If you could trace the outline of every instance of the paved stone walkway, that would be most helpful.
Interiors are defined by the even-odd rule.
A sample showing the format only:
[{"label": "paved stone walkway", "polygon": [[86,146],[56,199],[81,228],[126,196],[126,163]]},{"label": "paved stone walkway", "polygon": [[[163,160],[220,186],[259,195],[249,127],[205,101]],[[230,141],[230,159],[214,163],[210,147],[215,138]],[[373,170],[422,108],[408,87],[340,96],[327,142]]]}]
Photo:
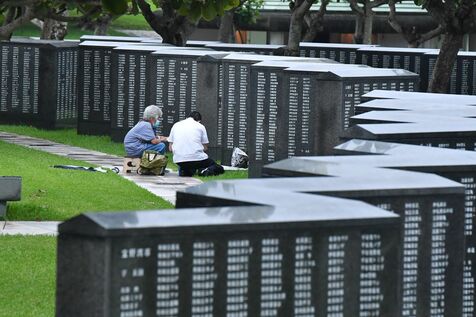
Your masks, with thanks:
[{"label": "paved stone walkway", "polygon": [[[202,183],[199,179],[188,177],[179,177],[177,172],[170,171],[164,176],[143,176],[136,174],[122,174],[123,158],[116,156],[107,154],[78,147],[66,145],[42,139],[10,133],[4,132],[0,132],[0,140],[10,143],[46,152],[53,154],[83,161],[109,169],[116,167],[121,171],[120,175],[141,187],[170,202],[175,205],[176,192],[187,187],[197,185]],[[7,222],[5,230],[1,230],[4,224],[0,222],[0,234],[19,234],[17,233],[31,234],[39,232],[35,234],[45,234],[45,232],[55,233],[56,229],[52,231],[51,228],[56,227],[57,223],[40,223],[45,225],[44,227],[38,226],[38,223],[32,222]]]},{"label": "paved stone walkway", "polygon": [[57,228],[60,222],[44,221],[45,222],[23,221],[8,221],[5,226],[5,228],[3,228],[4,223],[2,221],[0,224],[0,235],[57,235]]}]

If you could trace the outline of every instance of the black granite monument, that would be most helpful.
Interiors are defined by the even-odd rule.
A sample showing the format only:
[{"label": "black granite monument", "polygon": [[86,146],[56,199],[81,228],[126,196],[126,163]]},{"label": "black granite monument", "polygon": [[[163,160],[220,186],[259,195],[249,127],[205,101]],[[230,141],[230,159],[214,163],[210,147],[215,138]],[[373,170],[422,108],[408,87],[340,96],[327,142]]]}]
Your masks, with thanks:
[{"label": "black granite monument", "polygon": [[118,213],[94,213],[78,216],[60,225],[58,241],[58,262],[56,316],[260,316],[328,316],[336,314],[347,317],[358,315],[397,316],[398,286],[398,261],[399,220],[396,215],[360,202],[319,196],[289,193],[313,204],[298,205],[299,213],[290,212],[290,206],[257,206]]},{"label": "black granite monument", "polygon": [[273,52],[276,50],[284,47],[284,45],[259,44],[246,44],[224,43],[212,43],[205,45],[206,48],[210,48],[219,51],[241,52],[246,53],[252,53],[266,55],[273,55]]},{"label": "black granite monument", "polygon": [[374,47],[373,45],[361,44],[352,44],[330,43],[300,42],[300,56],[305,57],[309,57],[328,58],[337,61],[341,63],[350,64],[359,64],[361,63],[358,59],[357,53],[358,49],[370,47]]},{"label": "black granite monument", "polygon": [[75,127],[77,116],[76,99],[78,44],[77,42],[36,40],[15,38],[10,41],[0,42],[0,76],[1,80],[0,95],[0,123],[28,124],[47,129],[70,127]]},{"label": "black granite monument", "polygon": [[[203,56],[208,56],[220,55],[223,53],[210,50],[203,50],[183,48],[179,50],[170,49],[153,52],[149,57],[150,63],[148,103],[157,105],[162,108],[163,114],[163,118],[159,131],[163,135],[168,135],[174,123],[184,119],[193,111],[197,110],[197,100],[199,91],[198,86],[200,86],[205,79],[200,77],[198,73],[198,59]],[[200,92],[203,94],[213,94],[217,91],[207,90]],[[203,112],[203,124],[210,119]]]},{"label": "black granite monument", "polygon": [[360,103],[360,96],[376,88],[394,90],[412,90],[418,87],[418,75],[404,70],[371,68],[353,65],[312,65],[304,63],[283,63],[270,61],[252,65],[248,133],[248,152],[250,160],[249,176],[254,178],[260,174],[259,169],[267,163],[293,156],[330,154],[339,142],[342,132],[349,127],[349,121],[354,112],[354,106]]},{"label": "black granite monument", "polygon": [[[332,157],[327,157],[321,161],[307,161],[314,165],[313,173],[325,177],[301,177],[226,181],[212,184],[208,183],[178,193],[177,206],[227,206],[251,202],[258,204],[267,204],[268,198],[261,195],[247,197],[243,188],[248,188],[252,191],[257,188],[264,188],[278,192],[288,190],[296,192],[334,196],[362,200],[376,206],[399,214],[402,219],[402,248],[400,257],[405,260],[401,263],[401,295],[402,301],[401,316],[430,316],[436,311],[443,316],[461,315],[463,282],[464,237],[463,232],[465,218],[464,201],[464,186],[455,182],[436,175],[377,168],[360,164],[357,169],[355,164],[338,164],[338,157],[335,163]],[[286,164],[281,164],[281,170]],[[437,266],[441,270],[434,270]]]}]

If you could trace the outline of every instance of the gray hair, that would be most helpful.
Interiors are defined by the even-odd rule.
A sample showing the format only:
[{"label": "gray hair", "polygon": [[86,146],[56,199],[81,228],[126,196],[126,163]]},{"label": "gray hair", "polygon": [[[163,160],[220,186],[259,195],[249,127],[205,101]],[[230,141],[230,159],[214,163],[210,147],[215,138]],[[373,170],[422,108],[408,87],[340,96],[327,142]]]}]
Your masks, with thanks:
[{"label": "gray hair", "polygon": [[158,106],[154,105],[149,105],[151,106],[146,107],[143,114],[143,118],[144,120],[148,120],[152,118],[156,119],[156,120],[160,117],[162,117],[162,113],[163,114],[161,110]]}]

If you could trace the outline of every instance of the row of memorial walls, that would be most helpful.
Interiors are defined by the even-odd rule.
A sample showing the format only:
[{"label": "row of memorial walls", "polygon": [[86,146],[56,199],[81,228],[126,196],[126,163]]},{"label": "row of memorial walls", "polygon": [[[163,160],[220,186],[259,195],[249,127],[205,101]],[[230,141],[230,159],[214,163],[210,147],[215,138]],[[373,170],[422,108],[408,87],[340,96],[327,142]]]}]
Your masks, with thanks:
[{"label": "row of memorial walls", "polygon": [[0,76],[1,80],[0,95],[0,123],[28,124],[47,129],[67,127],[72,127],[76,125],[77,112],[76,105],[78,43],[73,41],[52,41],[21,39],[14,39],[0,42]]},{"label": "row of memorial walls", "polygon": [[233,53],[231,54],[213,55],[211,54],[200,58],[198,62],[198,75],[200,79],[198,85],[198,100],[197,108],[203,115],[203,120],[209,134],[210,148],[216,159],[221,160],[223,164],[229,165],[234,147],[238,147],[246,152],[248,148],[249,121],[251,90],[251,65],[264,61],[276,60],[283,61],[301,61],[307,63],[330,63],[338,65],[335,61],[327,59],[319,59],[292,57],[272,56],[253,54]]},{"label": "row of memorial walls", "polygon": [[[390,236],[383,237],[380,233],[370,234],[358,235],[353,237],[347,234],[337,234],[329,238],[330,245],[316,245],[317,240],[310,237],[307,243],[315,246],[309,249],[305,258],[312,261],[308,265],[295,263],[291,265],[285,274],[295,281],[294,296],[292,290],[287,290],[286,298],[294,303],[294,309],[287,312],[292,316],[314,316],[339,314],[343,316],[361,314],[387,315],[392,316],[399,310],[394,307],[385,307],[385,302],[398,303],[398,287],[394,287],[393,291],[387,290],[383,283],[384,271],[393,274],[398,270],[398,254],[394,254],[395,258],[393,263],[386,260],[381,248],[387,239],[393,240]],[[233,182],[214,182],[206,186],[199,186],[190,191],[180,192],[177,201],[177,208],[205,206],[222,206],[265,205],[289,207],[288,212],[294,214],[310,212],[322,215],[326,214],[330,215],[327,210],[321,208],[327,205],[326,200],[319,196],[319,205],[312,205],[313,195],[307,195],[292,193],[288,189],[282,190],[261,185],[257,186]],[[353,277],[359,280],[358,284],[360,290],[352,295],[349,287],[353,283],[346,279],[350,269],[347,262],[351,257],[350,250],[352,244],[360,256],[353,260],[357,274]],[[282,289],[281,274],[272,274],[279,278],[275,280],[276,290]],[[288,247],[293,253],[303,249],[299,246],[291,243]],[[271,316],[286,316],[286,312],[281,309]],[[286,246],[280,245],[273,249],[281,254]],[[283,254],[285,259],[293,261],[295,254]],[[324,262],[319,262],[316,257],[317,253],[325,256]],[[314,293],[315,289],[321,290],[320,294],[328,298],[324,301],[320,300],[319,292]],[[242,215],[251,222],[254,215]],[[267,296],[263,293],[260,297],[262,302]],[[339,217],[342,213],[337,211],[334,215]],[[307,206],[295,208],[297,201],[298,205]],[[324,279],[315,278],[321,275]],[[375,265],[367,266],[370,262]]]},{"label": "row of memorial walls", "polygon": [[197,71],[197,59],[201,56],[208,54],[219,54],[219,52],[199,46],[195,47],[176,47],[163,43],[156,39],[135,37],[83,36],[80,46],[80,61],[79,72],[82,79],[78,92],[79,102],[79,113],[78,132],[82,134],[110,135],[116,141],[121,141],[129,129],[141,119],[141,115],[145,107],[150,104],[156,104],[162,108],[164,115],[159,131],[162,134],[168,134],[174,122],[184,119],[192,111],[196,109],[198,76]]},{"label": "row of memorial walls", "polygon": [[[434,173],[458,182],[465,186],[465,218],[464,233],[466,242],[464,274],[463,279],[463,316],[475,316],[475,288],[476,267],[474,266],[476,241],[474,230],[476,223],[476,196],[474,192],[476,185],[476,153],[472,151],[465,151],[432,147],[420,147],[422,146],[353,139],[341,145],[336,148],[339,154],[353,155],[349,157],[343,156],[339,157],[340,162],[357,165],[363,164],[410,170],[429,172]],[[309,170],[304,163],[295,161],[294,165],[299,164],[302,170]],[[280,163],[276,163],[273,169],[278,172],[272,173],[279,175]],[[354,154],[367,154],[362,156]]]},{"label": "row of memorial walls", "polygon": [[[465,227],[466,247],[463,290],[463,316],[474,316],[475,299],[474,282],[475,273],[474,268],[474,255],[475,239],[473,235],[476,202],[474,192],[476,176],[474,166],[476,138],[475,122],[476,108],[476,97],[459,95],[419,93],[400,92],[373,91],[364,96],[369,101],[357,107],[360,114],[352,118],[357,125],[348,131],[347,138],[357,137],[372,140],[383,140],[401,143],[431,146],[425,148],[426,157],[416,146],[392,144],[373,141],[353,140],[337,148],[345,153],[366,153],[387,154],[383,157],[377,159],[383,161],[389,160],[389,154],[399,159],[389,162],[387,166],[434,172],[464,184],[466,188],[465,205]],[[447,150],[443,148],[457,149],[466,151]],[[349,159],[356,162],[356,156]]]},{"label": "row of memorial walls", "polygon": [[[295,192],[343,197],[361,200],[396,213],[402,218],[401,231],[402,235],[399,272],[401,272],[398,308],[402,316],[451,316],[455,313],[459,316],[462,309],[462,276],[464,245],[463,227],[464,223],[464,186],[435,175],[391,170],[361,166],[357,169],[353,166],[340,165],[333,162],[331,157],[324,163],[312,162],[314,169],[307,175],[332,176],[330,177],[310,177],[261,179],[219,182],[201,185],[178,193],[176,207],[225,206],[240,205],[250,203],[265,205],[276,203],[276,193],[273,198],[265,192],[254,195],[250,194],[264,188],[271,193],[289,190]],[[381,293],[374,289],[369,291],[369,301],[373,302],[381,297]],[[370,309],[366,314],[384,316],[378,306],[374,306],[374,310]],[[294,166],[288,170],[294,171]]]},{"label": "row of memorial walls", "polygon": [[[268,197],[267,201],[250,200],[238,204],[247,206],[235,206],[121,213],[93,213],[81,215],[59,225],[56,316],[154,316],[165,317],[194,316],[277,316],[281,317],[298,316],[306,317],[325,316],[399,316],[399,237],[400,220],[395,214],[359,201],[290,192],[286,190],[266,190],[261,187],[244,190],[244,195]],[[267,206],[255,206],[264,202]]]},{"label": "row of memorial walls", "polygon": [[[338,44],[328,43],[304,43],[300,43],[300,52],[301,56],[312,57],[324,57],[336,60],[342,63],[359,64],[364,64],[374,67],[403,69],[420,74],[420,91],[427,91],[433,72],[439,52],[437,49],[386,47],[371,45]],[[473,52],[464,52],[462,51],[458,53],[457,60],[453,68],[448,86],[447,92],[453,94],[471,95],[476,94],[476,54]]]},{"label": "row of memorial walls", "polygon": [[[476,197],[473,192],[476,187],[475,152],[450,149],[363,140],[352,140],[337,147],[338,153],[346,155],[326,157],[295,157],[268,165],[263,170],[263,175],[269,177],[288,177],[322,175],[334,175],[346,173],[352,174],[357,172],[365,174],[365,169],[370,166],[433,173],[460,183],[465,186],[464,208],[464,230],[460,228],[457,233],[464,232],[465,246],[463,278],[460,301],[462,305],[460,316],[475,316],[475,294],[474,290],[476,273],[474,249],[476,245],[473,229],[476,224],[475,219]],[[440,228],[448,228],[448,224],[435,208],[435,219],[440,219],[432,225],[439,227],[432,232],[438,235],[442,232]],[[388,181],[384,174],[378,173],[374,177],[382,177],[380,189],[388,188],[389,184],[399,181],[397,176]],[[409,221],[419,220],[420,211],[412,210],[409,203],[407,217],[416,216]],[[405,227],[410,233],[420,225],[408,222]],[[351,186],[366,187],[368,175],[364,176],[363,181]],[[332,191],[333,181],[327,177],[325,184],[331,188],[325,191]],[[410,237],[405,241],[409,243],[418,241],[418,237]],[[441,257],[435,253],[435,259],[449,259],[448,255]],[[411,180],[410,184],[418,184],[422,179]],[[416,197],[420,195],[419,190],[413,189],[413,193]],[[432,181],[427,184],[430,188],[438,182]],[[291,189],[295,186],[292,181],[287,183]],[[438,264],[434,264],[433,268],[442,267]],[[417,209],[423,208],[423,205],[418,205]],[[440,283],[441,287],[446,287],[444,283]],[[435,206],[443,206],[435,202]],[[345,166],[349,171],[339,166]],[[378,195],[378,189],[373,194]]]},{"label": "row of memorial walls", "polygon": [[[469,96],[421,93],[399,92],[393,92],[389,95],[395,99],[379,100],[381,95],[385,95],[384,91],[376,91],[368,94],[364,98],[375,100],[362,105],[362,109],[367,112],[359,114],[352,119],[357,124],[343,134],[343,138],[358,138],[424,145],[446,148],[454,148],[475,151],[476,137],[476,131],[474,127],[476,123],[475,114],[476,97]],[[381,107],[393,108],[393,111],[382,110]]]},{"label": "row of memorial walls", "polygon": [[320,155],[332,153],[333,149],[340,141],[341,134],[349,127],[350,118],[354,113],[354,107],[360,103],[360,96],[376,88],[394,90],[415,90],[418,85],[418,76],[405,70],[372,68],[361,65],[329,64],[308,64],[295,61],[286,62],[278,61],[265,61],[251,66],[251,97],[249,101],[248,145],[247,150],[250,164],[249,177],[259,176],[262,165],[278,160],[298,155]]}]

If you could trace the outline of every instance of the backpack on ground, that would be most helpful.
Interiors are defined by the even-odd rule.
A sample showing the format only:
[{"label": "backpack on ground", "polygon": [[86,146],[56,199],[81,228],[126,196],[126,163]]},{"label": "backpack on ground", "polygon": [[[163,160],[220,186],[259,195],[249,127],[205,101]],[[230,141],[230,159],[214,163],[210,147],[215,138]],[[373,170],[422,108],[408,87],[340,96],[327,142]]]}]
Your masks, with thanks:
[{"label": "backpack on ground", "polygon": [[142,175],[158,175],[162,176],[165,174],[165,170],[168,162],[168,158],[164,155],[162,155],[155,151],[150,150],[146,150],[143,154],[141,160],[140,166],[137,172]]}]

